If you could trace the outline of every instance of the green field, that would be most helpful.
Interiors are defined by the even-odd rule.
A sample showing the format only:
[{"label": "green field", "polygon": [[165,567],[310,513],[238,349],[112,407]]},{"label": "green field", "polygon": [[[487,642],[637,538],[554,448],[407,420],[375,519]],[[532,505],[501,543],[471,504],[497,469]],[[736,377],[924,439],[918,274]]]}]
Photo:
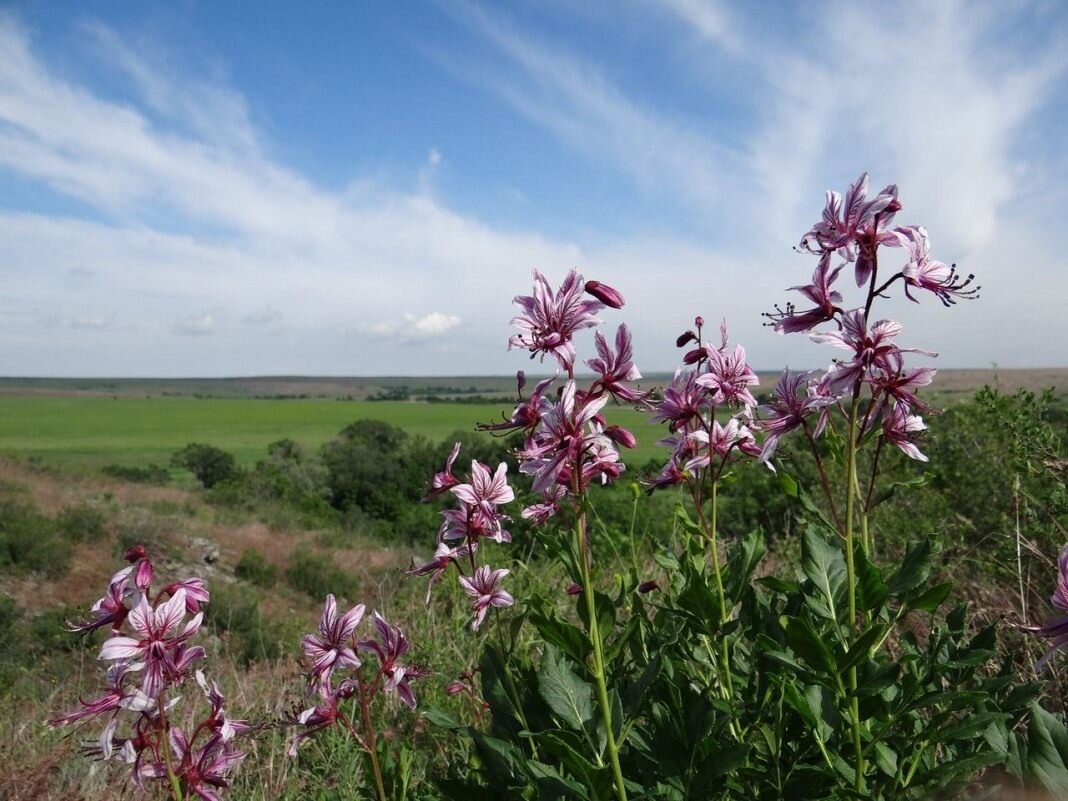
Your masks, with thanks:
[{"label": "green field", "polygon": [[[508,404],[473,404],[296,400],[199,399],[188,397],[148,398],[141,397],[0,395],[0,453],[39,457],[49,464],[74,465],[90,469],[109,464],[135,465],[166,464],[173,453],[191,441],[206,443],[232,452],[242,464],[250,464],[265,456],[267,444],[282,438],[292,438],[313,451],[332,438],[344,427],[357,419],[377,419],[437,442],[457,430],[472,430],[478,422],[499,420],[502,412],[512,409]],[[641,445],[626,461],[639,465],[663,452],[655,443],[664,430],[647,422],[645,416],[627,408],[610,410],[613,421],[632,427]]]}]

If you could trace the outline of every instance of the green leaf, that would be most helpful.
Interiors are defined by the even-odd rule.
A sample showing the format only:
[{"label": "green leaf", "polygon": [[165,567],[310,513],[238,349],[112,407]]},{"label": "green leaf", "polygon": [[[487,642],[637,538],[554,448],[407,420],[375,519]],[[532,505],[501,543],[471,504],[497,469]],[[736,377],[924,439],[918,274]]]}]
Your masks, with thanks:
[{"label": "green leaf", "polygon": [[802,569],[805,575],[817,588],[826,602],[830,618],[837,621],[837,607],[845,588],[846,578],[846,566],[842,551],[836,544],[832,546],[818,529],[810,526],[805,531],[802,544]]},{"label": "green leaf", "polygon": [[545,701],[562,722],[574,729],[581,730],[583,726],[593,715],[592,688],[569,669],[558,649],[547,644],[538,674],[538,683],[539,691]]},{"label": "green leaf", "polygon": [[910,598],[907,603],[908,610],[920,610],[933,613],[939,608],[949,595],[953,587],[952,582],[946,582],[934,586]]},{"label": "green leaf", "polygon": [[1068,797],[1068,733],[1063,722],[1056,716],[1042,708],[1038,703],[1032,703],[1031,708],[1031,720],[1028,730],[1028,745],[1027,770],[1036,779],[1055,797],[1063,798]]},{"label": "green leaf", "polygon": [[581,742],[575,735],[568,732],[548,730],[537,734],[535,738],[540,750],[552,755],[574,776],[585,786],[592,784],[592,778],[597,771],[597,767],[586,756],[581,753]]},{"label": "green leaf", "polygon": [[859,635],[853,643],[839,667],[840,671],[844,671],[868,659],[870,650],[884,635],[890,625],[883,623],[875,623]]},{"label": "green leaf", "polygon": [[871,562],[865,554],[862,544],[858,541],[854,547],[854,560],[856,579],[857,599],[860,609],[868,611],[878,608],[885,600],[888,594],[888,589],[883,579],[882,571]]},{"label": "green leaf", "polygon": [[813,627],[810,621],[805,618],[795,618],[790,619],[787,625],[787,636],[790,647],[813,668],[824,671],[828,675],[837,674],[838,668],[834,655],[824,639]]},{"label": "green leaf", "polygon": [[530,613],[529,618],[544,641],[558,647],[574,661],[580,664],[584,664],[590,649],[589,641],[583,631],[576,626],[557,617],[554,611],[546,609],[539,609]]},{"label": "green leaf", "polygon": [[827,517],[823,511],[815,503],[811,497],[797,481],[784,472],[780,470],[779,477],[780,486],[785,495],[798,501],[804,510],[815,516],[829,531],[838,533],[838,528]]},{"label": "green leaf", "polygon": [[889,580],[889,593],[897,598],[920,586],[928,577],[933,556],[933,550],[931,541],[927,539],[912,542],[908,547],[900,568]]},{"label": "green leaf", "polygon": [[434,706],[426,706],[421,708],[421,713],[424,718],[434,725],[449,730],[457,730],[465,727],[442,710]]},{"label": "green leaf", "polygon": [[764,538],[762,532],[755,529],[739,539],[731,550],[725,574],[725,588],[729,598],[736,599],[741,594],[741,590],[749,585],[750,578],[763,557],[765,552]]},{"label": "green leaf", "polygon": [[902,490],[916,489],[924,486],[929,483],[934,474],[928,471],[924,471],[921,475],[905,481],[894,482],[889,485],[876,496],[870,506],[869,511],[892,498],[897,491]]},{"label": "green leaf", "polygon": [[877,767],[885,774],[890,777],[896,776],[898,762],[896,753],[882,741],[874,743],[874,760]]}]

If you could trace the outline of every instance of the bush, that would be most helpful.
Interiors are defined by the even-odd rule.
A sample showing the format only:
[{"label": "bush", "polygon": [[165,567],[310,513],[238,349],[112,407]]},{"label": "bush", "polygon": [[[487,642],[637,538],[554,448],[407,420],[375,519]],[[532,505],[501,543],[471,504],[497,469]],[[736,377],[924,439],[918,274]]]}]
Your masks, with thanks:
[{"label": "bush", "polygon": [[276,584],[278,576],[278,567],[267,560],[260,552],[253,549],[246,549],[235,567],[235,574],[238,578],[249,582],[261,588],[269,589]]},{"label": "bush", "polygon": [[238,472],[235,458],[232,454],[210,445],[195,443],[190,443],[171,457],[172,465],[189,470],[205,488],[211,488],[220,483],[237,478]]},{"label": "bush", "polygon": [[98,509],[86,506],[67,507],[57,519],[59,529],[69,541],[78,543],[83,542],[95,542],[105,537],[107,533],[106,522],[106,516]]},{"label": "bush", "polygon": [[231,658],[240,665],[247,666],[256,661],[278,659],[296,638],[296,633],[281,623],[265,618],[260,610],[259,599],[239,590],[222,588],[214,588],[211,601],[205,608],[205,621],[224,641]]},{"label": "bush", "polygon": [[69,568],[73,554],[73,546],[58,534],[56,523],[38,512],[32,505],[12,500],[2,500],[0,504],[0,569],[7,568],[23,571],[41,572],[51,577],[63,575]]},{"label": "bush", "polygon": [[150,464],[144,467],[113,465],[104,466],[100,471],[105,475],[129,482],[161,485],[170,482],[170,475],[167,469],[154,464]]},{"label": "bush", "polygon": [[293,588],[305,593],[315,600],[321,600],[330,593],[350,599],[357,597],[358,587],[355,578],[336,565],[327,554],[314,554],[306,550],[298,550],[293,556],[285,575],[288,582]]}]

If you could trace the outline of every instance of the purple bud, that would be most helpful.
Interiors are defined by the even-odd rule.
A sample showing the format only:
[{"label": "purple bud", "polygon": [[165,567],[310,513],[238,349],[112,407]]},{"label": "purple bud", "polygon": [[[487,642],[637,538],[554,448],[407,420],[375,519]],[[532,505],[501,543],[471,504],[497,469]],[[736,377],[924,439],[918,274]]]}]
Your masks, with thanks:
[{"label": "purple bud", "polygon": [[573,583],[567,588],[566,593],[570,596],[574,596],[582,593],[583,589],[582,585],[577,583]]},{"label": "purple bud", "polygon": [[464,684],[460,682],[454,682],[449,684],[446,690],[449,695],[454,695],[465,691],[466,688]]},{"label": "purple bud", "polygon": [[619,309],[623,307],[625,303],[623,296],[615,289],[605,284],[594,280],[586,281],[585,287],[585,291],[593,296],[606,305],[612,308]]},{"label": "purple bud", "polygon": [[517,391],[520,395],[526,384],[526,380],[525,371],[519,370],[516,375],[517,385]]},{"label": "purple bud", "polygon": [[640,593],[648,593],[652,591],[660,589],[656,581],[654,580],[650,580],[641,583],[636,590]]},{"label": "purple bud", "polygon": [[686,331],[676,339],[676,347],[683,347],[690,342],[697,341],[697,337],[695,333],[691,331]]},{"label": "purple bud", "polygon": [[699,315],[695,317],[695,323],[694,323],[697,328],[702,328],[704,325],[704,320],[702,316]]},{"label": "purple bud", "polygon": [[144,545],[139,544],[131,547],[126,551],[123,558],[131,564],[147,556],[147,552]]},{"label": "purple bud", "polygon": [[150,561],[146,558],[139,560],[136,568],[134,582],[136,587],[143,592],[147,592],[153,580],[153,569]]},{"label": "purple bud", "polygon": [[605,428],[604,433],[615,443],[629,449],[633,449],[637,446],[637,442],[636,438],[632,432],[617,425],[613,425]]},{"label": "purple bud", "polygon": [[704,348],[697,348],[686,353],[683,358],[683,362],[688,365],[694,364],[702,360],[706,355]]}]

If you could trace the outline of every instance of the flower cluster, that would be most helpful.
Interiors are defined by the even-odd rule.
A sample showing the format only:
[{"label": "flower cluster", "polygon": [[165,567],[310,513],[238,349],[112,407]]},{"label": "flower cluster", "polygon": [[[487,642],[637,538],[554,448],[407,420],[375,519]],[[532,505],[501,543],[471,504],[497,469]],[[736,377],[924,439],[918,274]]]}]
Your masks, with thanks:
[{"label": "flower cluster", "polygon": [[[288,754],[295,757],[301,741],[317,732],[337,724],[343,724],[366,750],[373,748],[374,733],[369,724],[369,707],[378,693],[395,694],[408,708],[415,709],[416,701],[410,685],[410,681],[429,675],[427,670],[402,662],[411,647],[409,641],[399,628],[388,623],[378,611],[372,613],[374,636],[365,640],[357,639],[357,631],[367,608],[360,603],[339,616],[336,598],[331,593],[327,598],[317,632],[302,638],[302,648],[308,667],[308,692],[319,697],[316,705],[298,714],[294,723],[302,728],[290,741]],[[362,713],[366,737],[360,737],[341,704],[348,699],[355,699]],[[375,655],[375,671],[369,671],[359,653]]]},{"label": "flower cluster", "polygon": [[[894,220],[901,207],[896,186],[890,185],[869,200],[867,174],[850,186],[845,197],[829,191],[822,217],[802,238],[799,250],[819,257],[811,284],[792,287],[813,305],[800,311],[792,303],[765,315],[778,333],[808,333],[812,340],[845,351],[847,356],[835,360],[823,375],[784,372],[770,404],[761,410],[759,427],[768,433],[761,458],[770,460],[782,435],[799,427],[815,439],[827,424],[829,411],[841,400],[856,401],[866,394],[869,402],[856,439],[881,428],[882,441],[896,447],[911,458],[926,461],[915,440],[926,427],[920,414],[933,411],[917,397],[917,391],[932,382],[935,369],[906,367],[905,354],[915,353],[933,357],[937,354],[896,344],[902,326],[890,319],[871,320],[871,308],[876,298],[881,298],[900,281],[909,300],[918,301],[914,291],[930,292],[948,307],[960,299],[976,298],[979,287],[972,287],[973,275],[962,279],[954,268],[930,258],[928,233],[923,226],[894,226]],[[854,309],[845,306],[842,293],[833,288],[846,264],[852,264],[857,287],[867,286],[866,299]],[[908,261],[887,277],[880,265],[880,247],[903,249]]]},{"label": "flower cluster", "polygon": [[[196,577],[172,583],[154,592],[155,570],[143,546],[135,546],[125,553],[130,565],[113,575],[104,596],[93,605],[87,618],[71,625],[70,630],[86,633],[109,626],[111,635],[102,646],[98,659],[110,662],[106,672],[106,692],[96,699],[81,702],[77,710],[48,722],[55,726],[97,719],[105,721],[103,731],[88,751],[102,760],[117,759],[131,766],[133,783],[141,787],[148,779],[177,784],[186,796],[218,801],[218,789],[227,787],[230,771],[245,755],[235,748],[233,738],[250,730],[248,721],[228,719],[224,709],[225,700],[216,682],[209,683],[202,672],[192,666],[206,655],[202,646],[189,644],[200,628],[203,613],[200,608],[210,600],[204,581]],[[193,674],[207,701],[210,712],[188,734],[172,722],[172,711],[180,699],[174,692]]]},{"label": "flower cluster", "polygon": [[1042,636],[1050,641],[1050,647],[1040,659],[1036,665],[1036,670],[1042,670],[1053,657],[1058,650],[1068,648],[1068,544],[1061,551],[1058,561],[1058,578],[1056,588],[1050,599],[1051,604],[1062,613],[1061,616],[1042,626],[1020,626],[1024,630]]},{"label": "flower cluster", "polygon": [[[758,385],[758,378],[748,363],[744,348],[740,345],[729,348],[725,322],[721,328],[719,345],[703,340],[704,319],[697,316],[694,328],[683,333],[675,343],[680,347],[694,345],[683,357],[684,367],[680,368],[655,405],[654,420],[667,423],[671,435],[660,442],[671,449],[671,456],[659,475],[651,482],[651,488],[658,488],[695,480],[710,470],[715,480],[729,464],[739,458],[760,456],[760,450],[752,430],[753,410],[757,403],[749,388]],[[727,410],[729,415],[724,422],[720,422],[721,410]]]},{"label": "flower cluster", "polygon": [[[534,271],[535,287],[533,296],[517,296],[513,302],[525,312],[512,322],[526,331],[538,329],[543,345],[531,351],[546,350],[549,343],[567,377],[552,399],[546,395],[555,378],[540,382],[528,400],[521,400],[507,421],[482,427],[487,430],[524,432],[526,441],[517,454],[521,472],[533,476],[533,488],[542,498],[522,511],[523,517],[539,525],[555,514],[564,498],[580,495],[592,482],[606,483],[616,478],[625,470],[618,447],[633,448],[637,443],[633,434],[623,427],[608,424],[602,411],[611,399],[633,405],[647,405],[647,394],[631,385],[642,377],[634,362],[631,332],[625,324],[618,326],[612,345],[599,331],[595,335],[596,357],[584,362],[596,377],[588,387],[581,388],[575,378],[575,349],[571,338],[578,329],[596,326],[600,321],[592,315],[606,305],[616,309],[624,307],[624,298],[617,290],[597,281],[586,281],[572,269],[557,292],[552,292],[544,276]],[[599,301],[581,300],[581,287]],[[511,347],[529,339],[519,334],[511,339]],[[520,372],[520,393],[524,381]]]},{"label": "flower cluster", "polygon": [[413,565],[408,571],[409,575],[430,576],[426,599],[429,605],[432,587],[452,566],[457,570],[461,587],[471,597],[474,611],[472,628],[478,630],[490,607],[507,607],[514,603],[512,596],[500,587],[500,581],[511,571],[476,565],[476,556],[483,540],[487,539],[499,544],[511,542],[511,535],[504,526],[508,519],[499,507],[515,500],[514,490],[507,484],[507,463],[500,463],[495,472],[476,460],[472,460],[469,480],[463,483],[452,472],[462,444],[457,442],[452,450],[444,468],[433,477],[427,499],[449,493],[459,504],[442,512],[443,521],[438,533],[438,544],[434,557],[422,565]]}]

